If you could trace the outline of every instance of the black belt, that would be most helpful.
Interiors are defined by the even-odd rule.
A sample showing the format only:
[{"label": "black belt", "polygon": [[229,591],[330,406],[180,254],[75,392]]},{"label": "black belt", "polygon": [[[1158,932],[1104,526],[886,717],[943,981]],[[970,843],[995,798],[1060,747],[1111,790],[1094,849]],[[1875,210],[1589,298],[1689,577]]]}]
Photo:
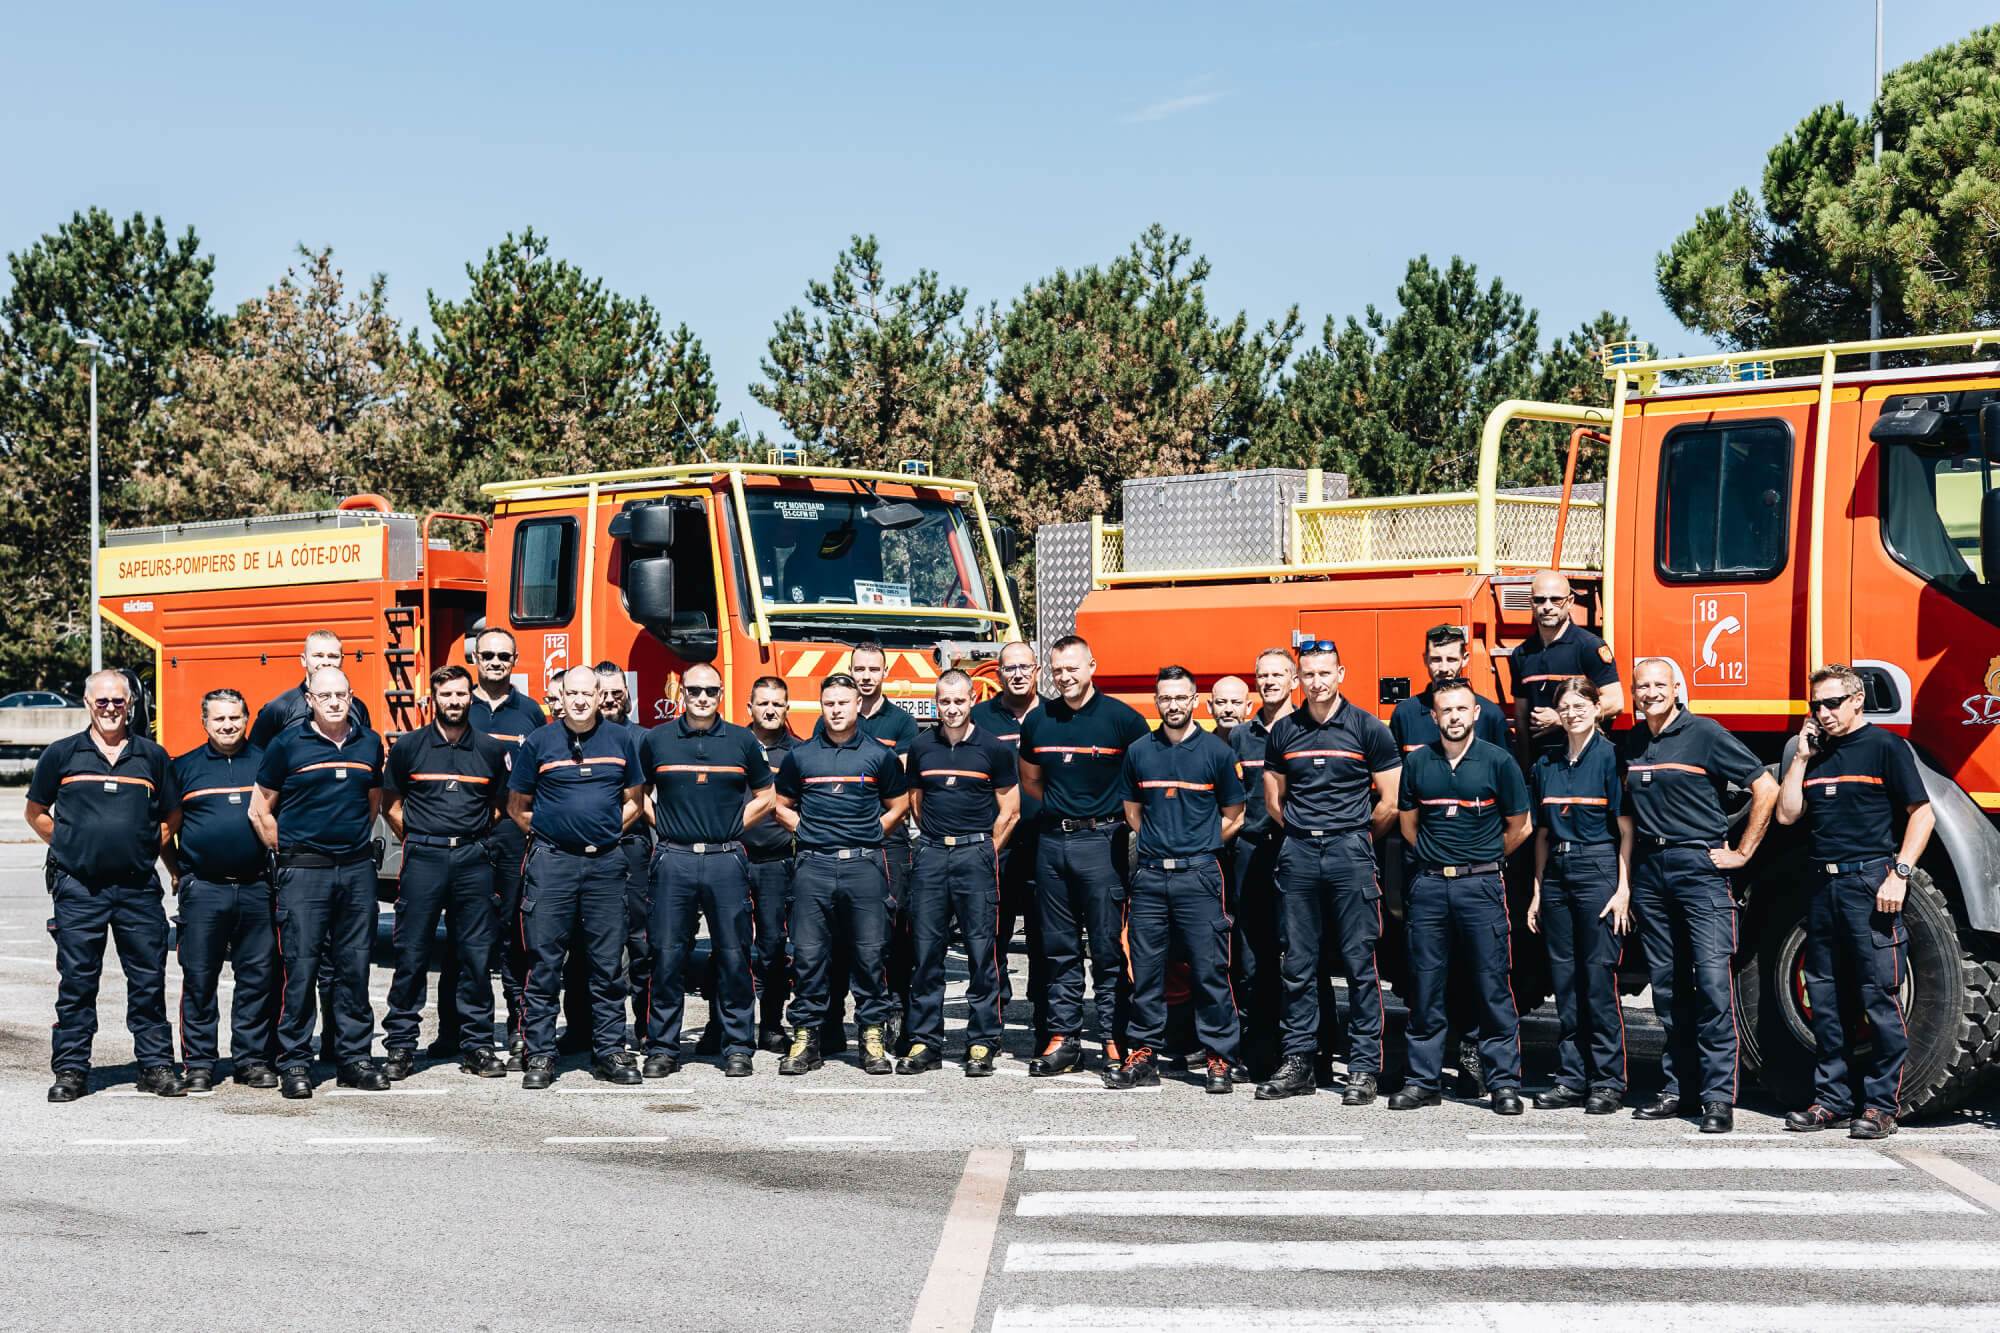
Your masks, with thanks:
[{"label": "black belt", "polygon": [[253,872],[241,875],[215,875],[204,873],[198,870],[190,870],[186,872],[189,877],[207,883],[238,886],[268,882],[268,876],[262,872]]},{"label": "black belt", "polygon": [[618,850],[622,844],[622,839],[601,844],[577,845],[566,845],[544,838],[538,840],[546,847],[572,855],[590,857],[602,856]]},{"label": "black belt", "polygon": [[1331,839],[1353,835],[1366,835],[1372,831],[1368,828],[1326,829],[1316,829],[1287,825],[1283,832],[1288,836],[1299,838],[1320,840]]},{"label": "black belt", "polygon": [[671,841],[663,841],[659,844],[667,850],[698,855],[706,855],[741,850],[742,844],[736,841],[684,843]]},{"label": "black belt", "polygon": [[857,860],[883,855],[882,847],[862,847],[860,848],[802,848],[802,852],[809,854],[823,856],[838,860]]},{"label": "black belt", "polygon": [[409,833],[404,838],[405,844],[443,848],[455,848],[484,842],[491,830],[481,834],[449,836]]},{"label": "black belt", "polygon": [[1562,854],[1570,854],[1587,850],[1601,850],[1615,852],[1618,844],[1610,842],[1586,842],[1577,840],[1553,841],[1550,846],[1551,853]]},{"label": "black belt", "polygon": [[1866,873],[1894,864],[1895,860],[1894,856],[1884,855],[1851,862],[1829,862],[1819,863],[1818,867],[1824,873],[1830,876],[1845,874]]},{"label": "black belt", "polygon": [[933,843],[947,847],[951,847],[984,843],[993,839],[990,831],[972,834],[956,835],[922,835],[920,841]]},{"label": "black belt", "polygon": [[1499,862],[1486,862],[1482,863],[1449,865],[1420,865],[1420,873],[1435,875],[1447,878],[1458,878],[1481,874],[1496,873],[1501,869]]},{"label": "black belt", "polygon": [[1147,869],[1175,871],[1195,869],[1216,862],[1216,853],[1207,853],[1193,857],[1167,858],[1154,858],[1141,861],[1140,867]]},{"label": "black belt", "polygon": [[1124,822],[1123,817],[1115,816],[1081,818],[1049,817],[1048,830],[1067,834],[1074,834],[1121,826]]},{"label": "black belt", "polygon": [[373,861],[372,849],[363,849],[349,853],[333,854],[308,849],[280,847],[276,854],[277,864],[284,867],[303,868],[335,868]]},{"label": "black belt", "polygon": [[1682,849],[1695,850],[1716,850],[1728,848],[1727,840],[1677,840],[1651,835],[1644,835],[1637,840],[1639,847],[1652,850]]}]

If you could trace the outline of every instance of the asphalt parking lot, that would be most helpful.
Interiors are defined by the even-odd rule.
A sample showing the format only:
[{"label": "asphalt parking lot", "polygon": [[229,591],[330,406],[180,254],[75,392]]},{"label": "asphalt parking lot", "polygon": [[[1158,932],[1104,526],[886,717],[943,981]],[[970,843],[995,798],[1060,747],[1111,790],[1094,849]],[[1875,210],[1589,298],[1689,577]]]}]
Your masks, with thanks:
[{"label": "asphalt parking lot", "polygon": [[[92,1095],[67,1107],[44,1102],[53,964],[36,845],[0,848],[0,1309],[5,1327],[269,1327],[274,1323],[449,1328],[645,1326],[685,1330],[1092,1329],[1550,1328],[1564,1321],[1654,1329],[2000,1328],[2000,1141],[1991,1102],[1875,1146],[1783,1133],[1774,1106],[1752,1098],[1727,1140],[1697,1136],[1692,1125],[1546,1111],[1504,1121],[1475,1101],[1399,1115],[1322,1096],[1279,1103],[1205,1096],[1193,1081],[1133,1092],[1106,1092],[1094,1075],[1028,1080],[1028,1032],[1011,1026],[997,1077],[868,1078],[842,1058],[806,1079],[779,1079],[767,1054],[750,1080],[727,1080],[708,1062],[635,1090],[594,1083],[579,1056],[543,1094],[431,1061],[391,1093],[346,1093],[324,1078],[310,1103],[222,1083],[212,1095],[169,1101],[135,1094],[117,966],[108,966]],[[1545,1081],[1552,1025],[1527,1023],[1530,1087]],[[1658,1036],[1633,1010],[1636,1083],[1644,1087]],[[388,971],[373,976],[378,1018]]]}]

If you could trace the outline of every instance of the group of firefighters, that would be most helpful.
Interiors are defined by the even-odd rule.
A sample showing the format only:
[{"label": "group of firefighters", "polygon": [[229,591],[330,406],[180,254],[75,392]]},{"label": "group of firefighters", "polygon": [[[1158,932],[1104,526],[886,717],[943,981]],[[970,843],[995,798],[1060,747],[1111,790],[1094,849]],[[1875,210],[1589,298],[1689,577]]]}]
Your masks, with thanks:
[{"label": "group of firefighters", "polygon": [[[682,673],[677,717],[647,730],[629,720],[626,680],[616,666],[574,668],[551,683],[552,718],[512,685],[517,648],[504,629],[477,635],[473,664],[431,673],[428,723],[385,747],[343,672],[338,637],[320,630],[306,640],[303,682],[251,714],[236,690],[213,690],[201,703],[206,743],[176,758],[131,728],[127,679],[105,671],[86,682],[90,726],[44,752],[28,792],[27,819],[46,842],[58,967],[51,1102],[85,1094],[107,932],[125,969],[141,1090],[172,1097],[214,1085],[221,964],[230,961],[233,1079],[310,1098],[316,1045],[346,1087],[380,1091],[413,1073],[438,927],[446,925],[433,1056],[455,1056],[466,1073],[548,1088],[559,1052],[590,1052],[594,1077],[630,1086],[677,1072],[690,982],[707,991],[710,1020],[694,1050],[747,1077],[759,1049],[781,1054],[779,1073],[805,1076],[846,1045],[846,997],[852,991],[862,1070],[918,1076],[945,1063],[946,950],[956,928],[968,966],[962,1072],[986,1077],[1000,1051],[1015,918],[1025,917],[1036,1078],[1083,1069],[1086,988],[1107,1087],[1151,1086],[1198,1052],[1208,1093],[1255,1081],[1260,1101],[1315,1093],[1344,1049],[1343,1104],[1372,1102],[1383,1070],[1381,852],[1400,834],[1408,969],[1406,1073],[1391,1110],[1438,1105],[1449,1029],[1476,1043],[1478,1075],[1497,1114],[1525,1110],[1503,865],[1532,838],[1534,892],[1526,924],[1544,937],[1561,1033],[1556,1079],[1533,1103],[1608,1115],[1625,1104],[1627,1051],[1616,973],[1628,936],[1642,944],[1665,1041],[1662,1090],[1632,1114],[1731,1130],[1739,1076],[1731,971],[1738,911],[1729,876],[1753,855],[1771,820],[1808,821],[1812,878],[1805,971],[1818,1050],[1816,1097],[1787,1127],[1893,1134],[1907,1040],[1897,994],[1907,963],[1902,903],[1933,823],[1908,743],[1863,721],[1861,680],[1839,664],[1812,673],[1808,718],[1777,779],[1726,730],[1686,709],[1668,660],[1633,663],[1634,727],[1607,735],[1625,700],[1612,650],[1574,620],[1567,581],[1548,572],[1533,580],[1536,633],[1511,653],[1515,724],[1466,680],[1468,637],[1456,624],[1426,634],[1428,685],[1382,720],[1342,698],[1344,667],[1330,640],[1262,651],[1251,674],[1212,685],[1205,728],[1196,678],[1174,665],[1156,675],[1157,725],[1094,686],[1090,647],[1073,636],[1051,646],[1049,699],[1029,644],[1001,648],[998,694],[982,703],[964,671],[942,672],[929,731],[883,695],[886,653],[867,642],[819,686],[817,726],[797,737],[783,679],[757,680],[740,724],[726,720],[722,676],[703,664]],[[368,971],[375,932],[378,813],[403,842],[382,1064],[375,1063]],[[177,895],[182,993],[178,1062],[164,997],[168,924],[154,861],[164,861]],[[1171,1035],[1169,993],[1186,996],[1193,1034]],[[494,971],[508,1012],[508,1040],[495,1037]],[[704,920],[712,961],[699,978],[691,958]],[[1733,844],[1725,793],[1749,792]],[[1346,1023],[1338,1022],[1331,975],[1346,981]]]}]

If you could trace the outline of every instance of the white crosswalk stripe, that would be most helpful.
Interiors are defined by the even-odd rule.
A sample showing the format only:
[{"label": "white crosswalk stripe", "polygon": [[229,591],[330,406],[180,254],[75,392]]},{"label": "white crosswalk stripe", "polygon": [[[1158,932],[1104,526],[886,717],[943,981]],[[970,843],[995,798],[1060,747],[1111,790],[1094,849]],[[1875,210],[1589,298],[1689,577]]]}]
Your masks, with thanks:
[{"label": "white crosswalk stripe", "polygon": [[[1533,1330],[1568,1327],[1646,1327],[1649,1333],[1806,1330],[2000,1327],[2000,1305],[1924,1302],[1951,1275],[2000,1276],[2000,1219],[1969,1186],[1884,1150],[1831,1140],[1781,1147],[1762,1144],[1619,1146],[1602,1143],[1476,1143],[1463,1147],[1389,1149],[1273,1143],[1251,1147],[1030,1146],[1021,1151],[1021,1187],[1002,1229],[989,1283],[992,1333],[1178,1333],[1182,1330],[1316,1331]],[[1924,1243],[1896,1245],[1894,1265],[1884,1265],[1881,1239],[1847,1219],[1914,1218]],[[1288,1274],[1282,1289],[1298,1306],[1277,1309],[1256,1274]],[[1812,1301],[1834,1273],[1852,1303]],[[1745,1282],[1770,1285],[1772,1303],[1740,1304]],[[1477,1275],[1478,1289],[1462,1293],[1438,1287],[1453,1274]],[[1517,1300],[1425,1300],[1428,1293],[1513,1295]],[[1315,1188],[1337,1172],[1357,1188]],[[1750,1275],[1730,1289],[1715,1284],[1727,1273]],[[1708,1219],[1693,1227],[1644,1219]],[[1239,1302],[1218,1305],[1218,1284]],[[1603,1284],[1603,1299],[1577,1301]],[[1704,1291],[1721,1299],[1680,1299]]]}]

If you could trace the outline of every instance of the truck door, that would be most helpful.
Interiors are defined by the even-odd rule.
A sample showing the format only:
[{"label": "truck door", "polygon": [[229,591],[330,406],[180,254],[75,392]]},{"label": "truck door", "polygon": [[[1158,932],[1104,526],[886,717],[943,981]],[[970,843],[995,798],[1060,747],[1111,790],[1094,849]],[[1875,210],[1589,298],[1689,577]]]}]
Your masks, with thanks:
[{"label": "truck door", "polygon": [[538,701],[546,697],[557,675],[582,662],[576,627],[580,547],[578,518],[573,513],[525,517],[513,528],[508,583],[507,625],[517,635],[522,688]]},{"label": "truck door", "polygon": [[1628,681],[1635,658],[1655,655],[1675,662],[1691,710],[1716,716],[1734,729],[1782,729],[1789,725],[1794,700],[1802,699],[1807,561],[1802,502],[1812,441],[1811,405],[1797,402],[1702,404],[1670,400],[1649,407],[1639,421],[1643,442],[1627,508],[1631,546],[1624,552],[1630,590],[1629,643],[1616,643],[1621,677]]}]

